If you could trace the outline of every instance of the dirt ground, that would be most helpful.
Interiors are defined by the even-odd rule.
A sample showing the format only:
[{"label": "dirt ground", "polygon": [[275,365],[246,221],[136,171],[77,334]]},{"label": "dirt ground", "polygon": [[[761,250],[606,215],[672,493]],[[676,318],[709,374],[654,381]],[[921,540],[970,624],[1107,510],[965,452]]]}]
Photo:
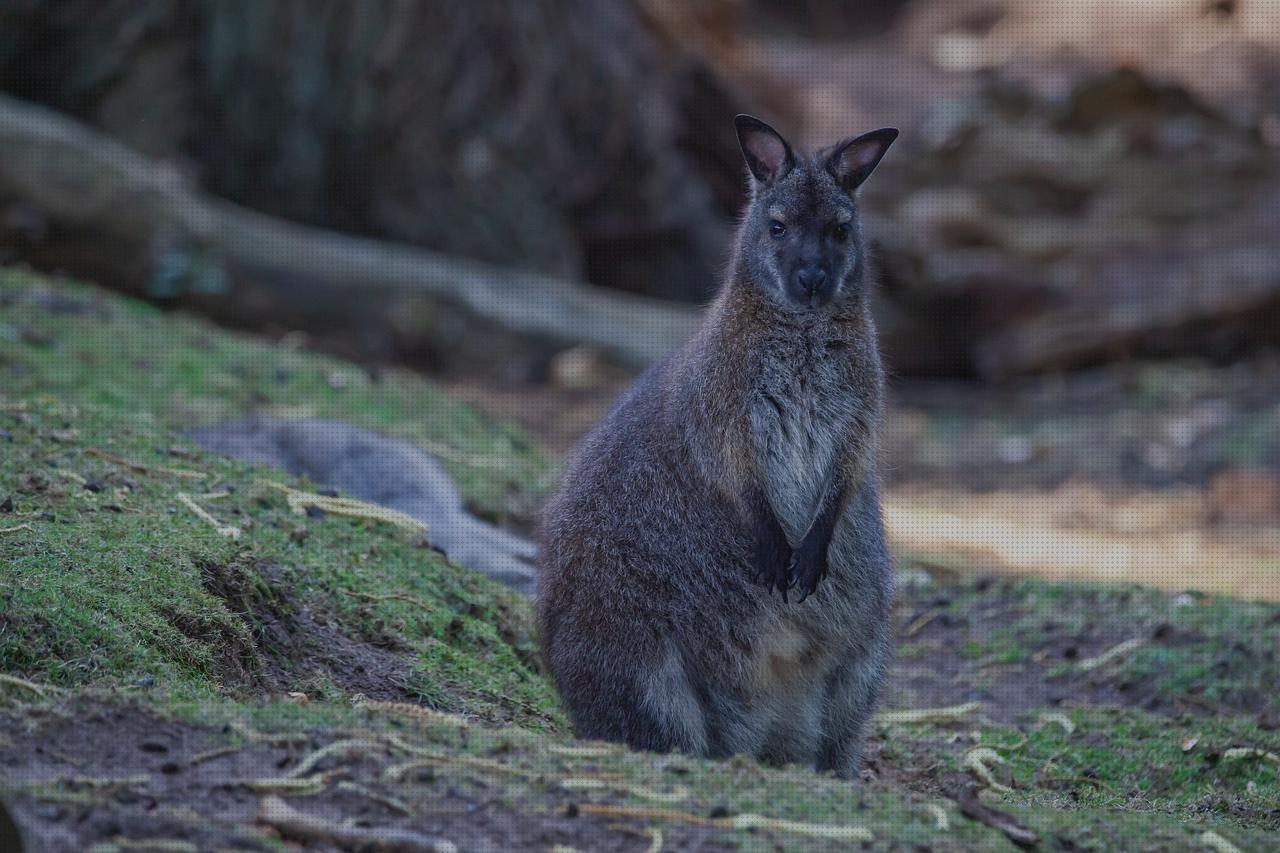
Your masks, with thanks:
[{"label": "dirt ground", "polygon": [[[86,850],[103,841],[128,850],[131,843],[169,841],[169,850],[274,850],[281,839],[316,842],[307,849],[340,849],[343,845],[255,821],[270,779],[287,778],[303,757],[343,739],[343,731],[330,730],[284,742],[251,742],[229,747],[237,732],[165,719],[143,708],[85,701],[44,712],[2,715],[0,725],[10,736],[0,755],[9,783],[46,783],[56,795],[14,802],[12,810],[30,851]],[[574,794],[552,790],[537,802],[506,803],[500,787],[475,779],[452,779],[428,769],[416,771],[406,784],[387,785],[381,777],[389,755],[378,751],[355,760],[338,760],[326,775],[336,781],[322,792],[293,803],[306,814],[361,828],[412,830],[424,839],[443,839],[467,850],[548,849],[556,845],[592,850],[645,850],[651,842],[641,833],[573,813]],[[668,834],[671,849],[713,849],[698,830]],[[286,783],[274,790],[289,797]],[[402,849],[426,849],[406,842]]]},{"label": "dirt ground", "polygon": [[[168,849],[273,849],[278,840],[308,841],[307,849],[335,849],[333,844],[259,814],[271,793],[287,797],[291,806],[332,826],[411,831],[421,838],[445,839],[465,850],[549,849],[562,845],[581,850],[651,850],[650,821],[581,814],[577,804],[602,801],[554,781],[554,767],[538,768],[547,758],[517,739],[489,749],[476,759],[458,758],[424,766],[399,779],[387,769],[404,760],[380,733],[318,727],[300,734],[268,737],[241,726],[213,726],[172,718],[118,697],[70,698],[50,706],[14,707],[0,714],[0,758],[14,816],[32,850],[84,850],[101,841],[124,851],[148,843]],[[1168,719],[1171,731],[1198,731],[1215,718],[1245,718],[1263,732],[1280,730],[1280,694],[1273,689],[1280,614],[1262,612],[1262,630],[1250,629],[1242,612],[1238,638],[1229,624],[1200,630],[1182,615],[1200,604],[1136,590],[1113,593],[1086,590],[1049,601],[1044,592],[1001,577],[943,583],[905,583],[895,608],[898,656],[883,703],[887,709],[950,708],[977,701],[981,726],[1028,733],[1042,709],[1127,709]],[[878,727],[867,744],[866,790],[940,796],[966,773],[945,766],[972,723],[961,723],[950,737],[934,733],[921,741]],[[1159,669],[1127,665],[1124,648],[1174,654],[1193,670],[1208,660],[1212,675],[1172,684]],[[720,849],[725,839],[706,827],[676,825],[663,829],[663,850]],[[1280,810],[1268,819],[1265,802],[1244,814],[1249,821],[1280,824]],[[328,744],[355,740],[358,748],[308,760]],[[319,769],[325,784],[315,790],[301,791],[298,778]],[[514,788],[506,783],[521,773],[531,784]],[[413,741],[413,729],[401,727],[392,734]],[[334,678],[359,680],[350,672],[335,672]]]}]

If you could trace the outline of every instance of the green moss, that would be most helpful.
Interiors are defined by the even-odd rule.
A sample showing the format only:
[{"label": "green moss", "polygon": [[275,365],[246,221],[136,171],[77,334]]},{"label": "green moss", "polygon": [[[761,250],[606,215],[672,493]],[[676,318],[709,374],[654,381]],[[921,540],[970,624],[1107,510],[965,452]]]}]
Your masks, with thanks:
[{"label": "green moss", "polygon": [[337,359],[224,331],[188,315],[164,313],[146,303],[12,269],[0,268],[0,386],[11,401],[36,394],[154,418],[160,424],[179,429],[192,428],[259,409],[337,418],[402,437],[440,456],[473,509],[490,517],[529,512],[555,475],[555,465],[523,431],[450,399],[433,386],[405,371],[385,370],[374,374]]},{"label": "green moss", "polygon": [[[534,668],[529,603],[475,573],[447,562],[413,533],[360,519],[296,517],[264,479],[306,488],[306,483],[204,453],[174,430],[256,405],[306,406],[488,459],[478,466],[458,455],[451,466],[473,501],[497,514],[534,499],[551,466],[518,432],[448,400],[425,382],[397,373],[374,385],[358,369],[335,360],[276,348],[76,285],[54,284],[23,273],[0,270],[0,372],[5,378],[0,406],[0,500],[12,499],[15,513],[0,515],[0,541],[0,669],[61,686],[158,685],[178,698],[205,699],[295,689],[335,698],[358,691],[362,657],[389,669],[403,659],[403,692],[449,710],[542,725],[558,723],[552,692]],[[183,493],[240,536],[225,536],[183,503]]]},{"label": "green moss", "polygon": [[[14,437],[0,461],[0,495],[13,497],[17,513],[5,517],[31,526],[0,537],[0,558],[7,568],[0,585],[0,668],[60,685],[123,686],[149,679],[180,695],[245,694],[268,687],[319,690],[315,671],[289,672],[289,656],[303,647],[275,648],[279,642],[307,642],[310,655],[323,659],[331,636],[351,646],[349,652],[392,661],[391,645],[405,660],[407,695],[417,694],[448,710],[545,723],[557,720],[552,693],[534,670],[528,603],[478,574],[447,562],[410,532],[366,520],[294,516],[277,493],[260,481],[294,481],[203,453],[144,417],[88,404],[30,401],[4,427]],[[186,506],[179,494],[188,494],[220,523],[241,530],[238,540],[224,535]],[[112,459],[128,460],[146,471],[120,464]]]},{"label": "green moss", "polygon": [[1247,747],[1275,753],[1280,750],[1280,733],[1263,731],[1248,719],[1198,717],[1175,720],[1130,709],[1073,710],[1070,716],[1077,729],[1070,734],[1054,723],[1030,731],[1024,747],[1007,753],[1018,788],[1028,792],[1014,797],[1024,803],[1076,808],[1108,808],[1158,812],[1192,819],[1204,813],[1218,813],[1237,826],[1280,830],[1280,776],[1275,765],[1264,759],[1223,759],[1230,748]]}]

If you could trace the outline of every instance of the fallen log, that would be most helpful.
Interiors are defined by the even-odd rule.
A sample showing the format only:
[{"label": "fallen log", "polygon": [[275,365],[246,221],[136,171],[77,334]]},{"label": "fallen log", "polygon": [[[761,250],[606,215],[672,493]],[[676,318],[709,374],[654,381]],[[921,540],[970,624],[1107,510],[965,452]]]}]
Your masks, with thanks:
[{"label": "fallen log", "polygon": [[1211,349],[1216,332],[1227,346],[1239,347],[1251,339],[1270,344],[1276,343],[1275,322],[1280,311],[1280,244],[1265,233],[1280,213],[1279,194],[1236,219],[1236,227],[1215,227],[1214,242],[1171,239],[1106,257],[1061,265],[1059,271],[1066,280],[1090,281],[1093,289],[1076,288],[1091,296],[1059,309],[1046,311],[1018,325],[998,331],[978,343],[975,355],[980,372],[993,377],[1086,367],[1131,354],[1175,354],[1200,348]]},{"label": "fallen log", "polygon": [[[596,288],[580,283],[306,226],[266,216],[204,193],[175,165],[150,159],[72,119],[11,97],[0,96],[0,203],[21,207],[25,221],[38,221],[43,232],[90,232],[117,247],[111,258],[97,261],[154,275],[161,258],[178,246],[187,257],[199,257],[206,278],[225,283],[219,298],[236,299],[248,288],[256,310],[286,314],[295,307],[284,304],[318,287],[334,291],[353,304],[389,293],[415,294],[448,303],[509,330],[539,336],[561,344],[592,344],[635,366],[645,365],[681,343],[696,328],[697,312],[688,306]],[[120,257],[132,251],[147,257]],[[62,264],[75,274],[75,262]]]}]

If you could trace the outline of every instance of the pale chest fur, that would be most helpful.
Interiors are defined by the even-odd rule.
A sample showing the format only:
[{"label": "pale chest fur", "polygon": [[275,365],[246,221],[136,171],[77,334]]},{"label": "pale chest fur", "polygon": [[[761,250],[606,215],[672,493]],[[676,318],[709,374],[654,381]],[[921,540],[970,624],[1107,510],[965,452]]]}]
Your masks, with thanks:
[{"label": "pale chest fur", "polygon": [[748,396],[748,417],[758,466],[771,505],[793,545],[799,541],[812,522],[836,470],[846,454],[856,452],[864,438],[857,434],[870,401],[863,400],[858,384],[852,381],[847,351],[818,345],[797,345],[767,363],[775,365],[760,371]]}]

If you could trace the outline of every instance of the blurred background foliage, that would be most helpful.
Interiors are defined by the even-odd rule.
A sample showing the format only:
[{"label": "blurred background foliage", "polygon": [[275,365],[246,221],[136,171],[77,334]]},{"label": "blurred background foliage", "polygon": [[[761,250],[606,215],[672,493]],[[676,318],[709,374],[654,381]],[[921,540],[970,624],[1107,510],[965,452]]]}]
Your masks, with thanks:
[{"label": "blurred background foliage", "polygon": [[[1239,359],[1280,339],[1280,253],[1270,227],[1280,209],[1275,155],[1280,144],[1280,18],[1270,0],[1077,2],[1069,15],[1047,0],[772,2],[768,0],[501,0],[475,4],[428,0],[224,2],[201,0],[7,0],[0,5],[0,90],[74,116],[157,161],[175,164],[204,191],[274,217],[668,300],[698,304],[714,293],[744,181],[729,119],[741,109],[763,114],[809,148],[885,123],[904,128],[903,141],[865,196],[883,276],[881,322],[891,362],[900,375],[996,378],[1092,366],[1136,355]],[[101,247],[77,250],[55,212],[10,195],[0,237],[10,256],[170,299],[232,288],[213,251],[143,242],[103,264]],[[338,297],[339,323],[313,322],[351,355],[406,360],[439,371],[484,361],[457,331],[485,318],[451,317],[448,307],[393,302],[383,311],[366,311],[355,333]],[[496,359],[516,377],[536,376],[554,352],[516,341]],[[223,305],[222,314],[256,327],[270,321]],[[309,325],[282,310],[283,325]]]}]

